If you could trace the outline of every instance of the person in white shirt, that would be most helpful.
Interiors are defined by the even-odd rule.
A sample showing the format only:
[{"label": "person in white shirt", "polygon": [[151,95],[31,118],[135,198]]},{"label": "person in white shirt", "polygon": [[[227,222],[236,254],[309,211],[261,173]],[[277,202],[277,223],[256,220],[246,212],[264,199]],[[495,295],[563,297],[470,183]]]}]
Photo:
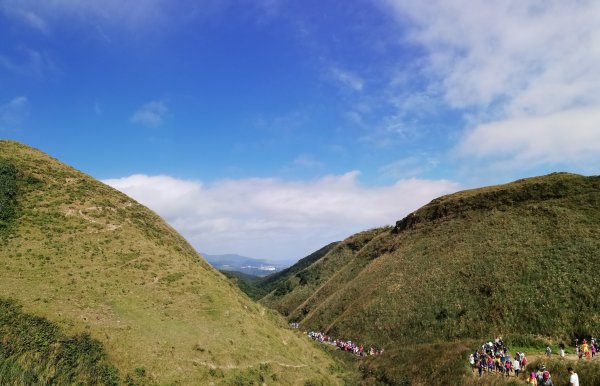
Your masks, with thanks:
[{"label": "person in white shirt", "polygon": [[513,369],[515,373],[515,376],[518,377],[521,368],[519,360],[515,359],[513,362]]},{"label": "person in white shirt", "polygon": [[569,383],[570,381],[570,386],[579,386],[579,383],[578,374],[574,372],[573,368],[569,366],[568,371],[570,375]]}]

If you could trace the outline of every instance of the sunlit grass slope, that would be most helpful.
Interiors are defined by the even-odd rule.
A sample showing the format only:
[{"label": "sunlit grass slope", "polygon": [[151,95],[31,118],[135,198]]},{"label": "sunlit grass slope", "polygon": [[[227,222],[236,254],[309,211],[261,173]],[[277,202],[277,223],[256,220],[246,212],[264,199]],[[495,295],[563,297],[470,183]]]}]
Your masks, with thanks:
[{"label": "sunlit grass slope", "polygon": [[[383,345],[389,352],[379,359],[370,360],[370,365],[400,382],[420,382],[415,373],[426,374],[422,366],[412,366],[410,361],[427,360],[418,353],[432,351],[419,345],[450,342],[473,342],[501,334],[514,342],[525,341],[532,335],[568,340],[573,335],[597,336],[600,331],[600,299],[597,295],[600,281],[600,178],[563,173],[549,175],[521,180],[509,184],[465,191],[439,198],[398,222],[394,228],[384,228],[355,235],[344,241],[310,266],[290,277],[261,301],[288,315],[291,321],[299,321],[303,326],[358,340],[367,344]],[[439,349],[440,356],[452,351],[456,361],[448,369],[465,366],[464,356],[456,351],[460,347],[467,351],[469,344],[456,344],[449,350]]]},{"label": "sunlit grass slope", "polygon": [[[288,329],[282,318],[250,300],[201,258],[183,238],[155,214],[130,198],[37,150],[12,141],[0,141],[0,196],[0,297],[6,306],[23,316],[2,320],[0,346],[12,348],[11,352],[0,351],[0,375],[3,367],[18,379],[21,370],[31,376],[46,377],[56,369],[51,367],[30,366],[44,353],[34,347],[61,349],[69,341],[82,339],[100,350],[95,365],[110,372],[113,365],[119,381],[165,384],[221,384],[234,383],[303,384],[308,381],[338,384],[338,375],[329,368],[333,363],[322,351],[304,337]],[[44,338],[36,343],[23,340],[23,327],[41,324]]]}]

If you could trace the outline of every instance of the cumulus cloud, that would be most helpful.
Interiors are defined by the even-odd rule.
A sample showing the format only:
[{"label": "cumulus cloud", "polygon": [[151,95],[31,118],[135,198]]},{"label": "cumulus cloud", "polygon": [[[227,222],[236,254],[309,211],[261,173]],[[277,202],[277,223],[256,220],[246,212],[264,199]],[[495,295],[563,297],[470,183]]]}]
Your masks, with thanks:
[{"label": "cumulus cloud", "polygon": [[390,225],[410,212],[438,196],[458,190],[458,184],[445,180],[402,179],[390,186],[365,188],[358,181],[358,172],[350,172],[343,175],[334,175],[307,182],[264,178],[255,178],[235,180],[222,180],[208,186],[196,181],[188,181],[166,176],[135,175],[118,179],[112,179],[103,181],[129,195],[157,212],[186,237],[197,249],[213,253],[226,253],[233,252],[251,256],[282,260],[298,259],[333,241],[342,239],[356,232],[379,226]]},{"label": "cumulus cloud", "polygon": [[600,154],[600,109],[594,108],[569,109],[568,110],[542,116],[526,117],[505,120],[481,125],[466,134],[457,149],[461,155],[472,156],[478,159],[490,158],[496,167],[508,168],[523,165],[534,166],[541,163],[560,164],[567,160],[573,164],[584,164],[591,159],[597,159]]},{"label": "cumulus cloud", "polygon": [[130,121],[133,123],[139,124],[151,127],[157,127],[161,125],[165,116],[169,112],[166,104],[161,101],[152,101],[147,103],[142,106],[130,117]]},{"label": "cumulus cloud", "polygon": [[[567,163],[574,154],[579,163],[585,155],[589,163],[599,158],[589,150],[590,124],[585,124],[598,118],[596,112],[600,107],[600,72],[596,70],[600,57],[600,2],[588,0],[569,2],[536,0],[532,1],[506,0],[491,2],[483,0],[436,0],[424,2],[405,0],[385,0],[408,30],[406,41],[423,47],[427,53],[421,75],[428,79],[428,87],[438,90],[443,101],[449,108],[464,112],[473,128],[458,146],[462,154],[494,155],[500,152],[514,156],[511,160],[515,166],[524,166],[528,162],[541,163],[559,160]],[[555,145],[565,139],[570,151],[566,151]],[[492,138],[500,140],[498,147],[493,146]],[[553,123],[550,117],[559,118]],[[575,118],[569,122],[566,117]],[[481,140],[481,145],[474,143]]]},{"label": "cumulus cloud", "polygon": [[16,128],[24,122],[27,117],[29,113],[29,103],[27,97],[23,96],[19,96],[14,98],[10,101],[4,104],[0,105],[0,129]]}]

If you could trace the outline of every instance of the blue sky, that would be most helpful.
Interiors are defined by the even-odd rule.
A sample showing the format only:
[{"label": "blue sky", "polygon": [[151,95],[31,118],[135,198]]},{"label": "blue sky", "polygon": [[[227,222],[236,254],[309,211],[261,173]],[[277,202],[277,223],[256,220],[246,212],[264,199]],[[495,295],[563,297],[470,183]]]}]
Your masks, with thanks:
[{"label": "blue sky", "polygon": [[198,249],[212,254],[229,253],[287,261],[298,259],[326,244],[367,228],[390,224],[437,196],[465,188],[498,183],[554,171],[598,174],[600,147],[600,5],[594,2],[445,0],[422,2],[399,0],[361,1],[194,1],[140,0],[135,2],[66,0],[0,0],[0,137],[28,143],[133,196],[162,215]]}]

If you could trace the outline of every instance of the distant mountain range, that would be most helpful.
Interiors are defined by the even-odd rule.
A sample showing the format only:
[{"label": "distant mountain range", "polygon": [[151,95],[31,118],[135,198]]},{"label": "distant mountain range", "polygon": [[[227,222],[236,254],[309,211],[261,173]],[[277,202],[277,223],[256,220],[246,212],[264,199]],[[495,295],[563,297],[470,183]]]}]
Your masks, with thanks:
[{"label": "distant mountain range", "polygon": [[215,268],[222,271],[239,272],[253,276],[263,277],[280,271],[287,267],[287,265],[273,263],[263,259],[259,259],[243,256],[236,254],[231,254],[213,255],[201,253],[208,263],[212,265]]}]

